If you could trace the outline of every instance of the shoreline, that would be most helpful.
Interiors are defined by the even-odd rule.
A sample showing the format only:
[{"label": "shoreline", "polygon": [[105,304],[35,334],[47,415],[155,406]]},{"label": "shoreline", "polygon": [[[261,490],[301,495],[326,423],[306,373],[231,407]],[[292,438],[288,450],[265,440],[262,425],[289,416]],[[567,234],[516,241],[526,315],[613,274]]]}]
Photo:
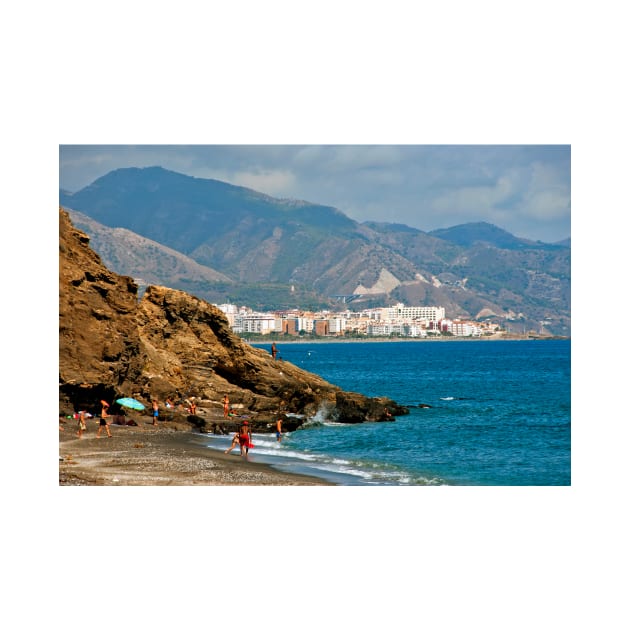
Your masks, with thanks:
[{"label": "shoreline", "polygon": [[537,337],[522,335],[511,334],[509,335],[497,335],[481,337],[461,337],[457,336],[447,337],[430,337],[426,338],[408,337],[398,337],[394,338],[378,337],[354,338],[335,337],[310,339],[302,338],[295,338],[277,339],[273,338],[265,339],[248,339],[240,337],[242,341],[251,345],[267,345],[274,341],[277,343],[297,344],[304,343],[314,344],[319,343],[381,343],[415,342],[419,343],[426,342],[479,342],[486,341],[490,342],[497,341],[540,341],[563,340],[570,340],[572,337],[556,336],[545,336]]},{"label": "shoreline", "polygon": [[137,427],[110,424],[111,439],[104,433],[97,439],[98,422],[89,419],[87,432],[80,439],[76,435],[76,420],[67,420],[59,434],[59,486],[163,486],[167,485],[186,486],[198,485],[229,486],[332,486],[337,485],[322,479],[306,475],[276,471],[271,465],[255,461],[255,455],[251,452],[249,459],[208,448],[203,440],[204,434],[191,431],[190,427],[180,423],[160,422],[156,427],[143,417]]}]

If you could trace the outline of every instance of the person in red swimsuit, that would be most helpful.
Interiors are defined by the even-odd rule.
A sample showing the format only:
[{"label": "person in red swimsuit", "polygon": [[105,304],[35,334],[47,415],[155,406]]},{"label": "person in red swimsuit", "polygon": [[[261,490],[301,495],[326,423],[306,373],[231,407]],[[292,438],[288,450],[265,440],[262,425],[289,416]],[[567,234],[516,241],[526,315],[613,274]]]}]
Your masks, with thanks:
[{"label": "person in red swimsuit", "polygon": [[248,421],[244,420],[240,428],[239,433],[239,443],[241,454],[247,456],[249,449],[251,441],[251,430]]}]

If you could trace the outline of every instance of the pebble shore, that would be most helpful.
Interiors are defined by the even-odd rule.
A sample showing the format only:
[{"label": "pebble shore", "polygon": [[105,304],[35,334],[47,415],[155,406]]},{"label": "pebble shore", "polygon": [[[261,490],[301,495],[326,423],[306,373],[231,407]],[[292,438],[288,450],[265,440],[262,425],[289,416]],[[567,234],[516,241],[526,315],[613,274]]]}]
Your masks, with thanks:
[{"label": "pebble shore", "polygon": [[137,426],[110,425],[111,438],[103,431],[97,439],[98,421],[88,420],[87,430],[80,439],[76,433],[76,421],[69,419],[60,425],[59,438],[59,486],[89,485],[100,486],[164,486],[168,485],[267,486],[293,486],[332,485],[317,478],[280,472],[265,464],[257,463],[252,452],[248,458],[241,457],[236,448],[230,455],[205,447],[206,439],[202,433],[194,432],[186,423],[160,422],[155,427],[148,418],[142,417]]}]

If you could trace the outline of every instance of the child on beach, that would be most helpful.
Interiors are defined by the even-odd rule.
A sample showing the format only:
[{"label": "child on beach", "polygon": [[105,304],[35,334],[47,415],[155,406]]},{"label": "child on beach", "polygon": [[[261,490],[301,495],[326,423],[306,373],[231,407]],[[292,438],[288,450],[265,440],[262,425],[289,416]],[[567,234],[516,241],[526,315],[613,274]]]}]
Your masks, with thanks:
[{"label": "child on beach", "polygon": [[158,418],[159,414],[159,409],[157,400],[153,400],[152,402],[152,406],[153,412],[152,411],[153,419],[153,423],[152,423],[154,426],[157,425]]},{"label": "child on beach", "polygon": [[87,431],[86,430],[85,415],[85,411],[79,411],[78,414],[78,430],[77,435],[80,439],[82,436],[83,432]]},{"label": "child on beach", "polygon": [[234,436],[232,440],[231,445],[224,453],[229,454],[239,443],[239,432],[235,432]]}]

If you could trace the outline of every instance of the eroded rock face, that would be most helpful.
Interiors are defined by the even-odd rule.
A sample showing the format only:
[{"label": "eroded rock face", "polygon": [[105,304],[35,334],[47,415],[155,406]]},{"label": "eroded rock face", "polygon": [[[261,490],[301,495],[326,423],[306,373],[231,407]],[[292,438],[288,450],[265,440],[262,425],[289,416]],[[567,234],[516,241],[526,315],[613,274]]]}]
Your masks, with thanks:
[{"label": "eroded rock face", "polygon": [[89,246],[89,238],[72,225],[66,212],[60,210],[59,237],[59,359],[60,401],[63,410],[70,402],[81,406],[96,396],[98,400],[115,392],[126,392],[141,374],[143,361],[140,339],[137,327],[137,287],[131,278],[116,275],[103,266],[99,257]]},{"label": "eroded rock face", "polygon": [[340,422],[381,421],[390,419],[385,410],[397,416],[408,411],[389,399],[370,399],[360,394],[345,392],[315,375],[305,371],[286,361],[276,361],[265,351],[252,347],[233,334],[223,313],[213,305],[180,291],[163,287],[149,286],[141,301],[137,300],[137,287],[131,278],[116,275],[105,268],[97,254],[90,249],[88,237],[72,225],[66,212],[60,209],[60,410],[68,413],[81,407],[99,411],[101,398],[111,401],[119,396],[132,396],[148,404],[153,397],[163,402],[167,396],[177,399],[195,397],[200,406],[219,410],[224,395],[228,394],[231,404],[262,420],[270,418],[280,410],[309,417],[323,408]]}]

